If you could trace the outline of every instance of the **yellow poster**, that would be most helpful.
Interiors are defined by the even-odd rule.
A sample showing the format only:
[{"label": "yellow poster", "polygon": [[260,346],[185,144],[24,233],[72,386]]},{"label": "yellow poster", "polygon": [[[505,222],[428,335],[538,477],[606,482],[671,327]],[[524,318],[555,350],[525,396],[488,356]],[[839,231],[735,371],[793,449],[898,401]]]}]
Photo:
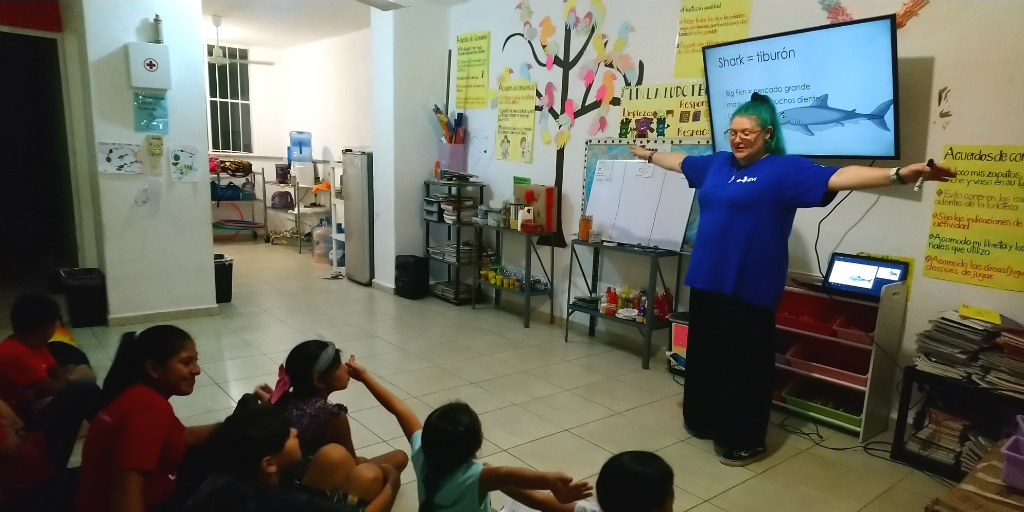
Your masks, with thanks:
[{"label": "yellow poster", "polygon": [[490,46],[490,32],[484,31],[457,35],[456,97],[456,108],[467,109],[486,108],[488,101],[488,77]]},{"label": "yellow poster", "polygon": [[954,180],[938,184],[933,201],[933,211],[923,273],[927,277],[1014,291],[1024,291],[1024,182],[1024,146],[958,146],[944,147],[943,163],[958,173]]},{"label": "yellow poster", "polygon": [[670,138],[711,137],[705,83],[703,79],[691,79],[670,83],[624,87],[621,94],[621,114],[618,134],[619,138]]},{"label": "yellow poster", "polygon": [[705,46],[747,38],[751,0],[681,0],[680,17],[676,49],[674,76],[678,78],[699,77],[704,76],[702,48]]},{"label": "yellow poster", "polygon": [[536,82],[518,80],[514,82],[507,82],[499,85],[498,94],[497,117],[497,134],[495,140],[495,152],[497,160],[505,160],[531,163],[532,159],[537,98],[536,97]]}]

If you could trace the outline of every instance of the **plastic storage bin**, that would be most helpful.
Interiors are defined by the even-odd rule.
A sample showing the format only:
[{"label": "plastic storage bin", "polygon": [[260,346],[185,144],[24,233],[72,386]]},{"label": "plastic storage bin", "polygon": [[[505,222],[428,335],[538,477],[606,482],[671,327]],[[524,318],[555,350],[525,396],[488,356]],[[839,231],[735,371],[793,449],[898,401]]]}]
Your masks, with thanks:
[{"label": "plastic storage bin", "polygon": [[1020,490],[1024,491],[1024,437],[1018,436],[1014,436],[1000,449],[1003,456],[1002,480],[1005,485]]},{"label": "plastic storage bin", "polygon": [[848,304],[845,311],[835,324],[834,329],[838,338],[849,341],[866,345],[872,345],[874,338],[874,333],[876,326],[878,309],[873,307],[854,304]]},{"label": "plastic storage bin", "polygon": [[105,325],[107,322],[108,306],[104,272],[97,268],[70,268],[60,270],[60,274],[65,293],[69,319],[71,326],[78,328]]},{"label": "plastic storage bin", "polygon": [[809,338],[800,334],[788,331],[777,330],[775,342],[775,363],[789,366],[789,362],[787,354],[794,345],[801,340]]},{"label": "plastic storage bin", "polygon": [[831,342],[821,340],[805,341],[796,344],[787,354],[790,366],[814,374],[865,387],[867,386],[871,352],[866,350]]},{"label": "plastic storage bin", "polygon": [[815,381],[796,379],[783,393],[784,401],[792,407],[828,418],[859,428],[862,424],[863,406],[864,397],[863,393]]},{"label": "plastic storage bin", "polygon": [[215,285],[215,294],[217,303],[229,303],[232,299],[232,279],[233,261],[231,257],[218,253],[214,255]]},{"label": "plastic storage bin", "polygon": [[782,296],[776,312],[776,323],[783,326],[815,333],[826,336],[835,336],[834,325],[842,314],[844,304],[828,298],[801,293],[786,291]]},{"label": "plastic storage bin", "polygon": [[465,144],[457,144],[439,143],[439,159],[441,169],[449,170],[463,173],[467,172],[467,156]]}]

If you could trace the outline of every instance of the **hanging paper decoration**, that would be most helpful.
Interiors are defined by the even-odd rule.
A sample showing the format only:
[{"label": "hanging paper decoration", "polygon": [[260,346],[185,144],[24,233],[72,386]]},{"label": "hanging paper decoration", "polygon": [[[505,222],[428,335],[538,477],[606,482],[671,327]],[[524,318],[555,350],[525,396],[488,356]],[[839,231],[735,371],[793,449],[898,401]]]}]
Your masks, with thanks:
[{"label": "hanging paper decoration", "polygon": [[910,0],[903,4],[896,14],[896,19],[897,29],[902,28],[908,23],[910,19],[916,16],[929,2],[929,0]]},{"label": "hanging paper decoration", "polygon": [[853,21],[853,17],[841,3],[839,0],[818,0],[818,3],[825,12],[827,17],[832,24],[837,23]]}]

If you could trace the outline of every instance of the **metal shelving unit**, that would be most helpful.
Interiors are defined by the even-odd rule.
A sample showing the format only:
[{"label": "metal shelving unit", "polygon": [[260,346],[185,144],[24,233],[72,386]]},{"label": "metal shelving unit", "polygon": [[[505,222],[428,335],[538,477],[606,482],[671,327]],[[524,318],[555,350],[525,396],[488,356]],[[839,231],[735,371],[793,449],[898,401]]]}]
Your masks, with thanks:
[{"label": "metal shelving unit", "polygon": [[[431,294],[440,299],[456,305],[471,303],[473,292],[466,296],[462,292],[462,269],[477,266],[476,247],[472,256],[464,258],[461,250],[464,228],[473,228],[473,224],[449,224],[440,219],[434,220],[425,218],[424,241],[424,255],[431,261],[446,265],[447,283],[454,284],[454,292],[450,298],[436,288],[437,283],[431,283]],[[445,188],[448,194],[453,196],[458,205],[457,215],[468,209],[475,209],[476,205],[466,207],[461,206],[463,199],[475,199],[477,204],[482,204],[485,184],[473,181],[452,181],[424,180],[424,199],[431,197],[431,188]],[[446,227],[445,243],[455,243],[454,259],[442,258],[431,253],[431,249],[436,249],[431,243],[431,226],[440,225]],[[478,242],[477,231],[473,229],[473,241]],[[467,194],[475,189],[475,196]]]},{"label": "metal shelving unit", "polygon": [[[601,255],[602,250],[623,253],[648,259],[649,269],[649,277],[646,289],[650,294],[649,308],[653,303],[659,280],[663,288],[668,288],[661,270],[660,259],[667,257],[676,257],[676,276],[680,274],[682,266],[682,258],[686,253],[664,249],[620,244],[611,245],[580,240],[571,240],[571,258],[579,268],[589,294],[601,293],[598,285]],[[660,322],[653,319],[653,313],[647,322],[641,323],[603,314],[597,309],[573,304],[573,290],[572,286],[573,268],[572,261],[570,261],[565,338],[568,342],[569,318],[575,313],[590,315],[588,333],[591,337],[596,334],[597,318],[634,327],[640,332],[644,346],[643,350],[642,369],[648,369],[651,353],[651,339],[654,331],[668,329],[672,323],[665,321]],[[578,254],[578,247],[588,247],[593,249],[591,279],[588,280]],[[677,310],[679,293],[677,289],[671,313]]]},{"label": "metal shelving unit", "polygon": [[[304,236],[302,221],[303,217],[319,215],[329,215],[331,211],[330,207],[313,207],[303,206],[301,200],[305,197],[299,195],[300,190],[311,191],[312,187],[299,185],[296,178],[292,176],[289,184],[280,184],[275,181],[270,183],[266,180],[264,170],[262,184],[264,203],[264,213],[265,225],[268,221],[268,212],[275,212],[285,215],[293,220],[298,243],[298,251],[301,255]],[[271,208],[271,200],[267,190],[271,193],[279,191],[287,191],[292,193],[295,206],[294,209]],[[269,232],[265,230],[265,242],[271,242]],[[312,248],[312,239],[309,246]]]},{"label": "metal shelving unit", "polygon": [[[212,229],[220,231],[238,232],[241,231],[250,231],[253,241],[259,237],[258,231],[262,229],[265,237],[267,236],[266,223],[265,217],[264,222],[249,228],[235,228],[218,225],[215,221],[212,225]],[[254,194],[253,198],[248,200],[211,200],[218,208],[221,203],[248,203],[250,207],[250,221],[255,222],[255,204],[263,202],[258,198]],[[227,177],[227,181],[248,179],[248,177],[242,178],[234,177],[222,172],[210,173],[210,179],[220,185],[223,177]],[[257,176],[255,172],[249,176]]]},{"label": "metal shelving unit", "polygon": [[[513,290],[492,284],[487,280],[475,277],[476,286],[473,301],[473,309],[477,308],[476,293],[484,286],[495,290],[494,301],[495,307],[499,307],[502,294],[507,293],[523,297],[525,302],[523,321],[526,328],[530,327],[531,297],[545,296],[549,297],[549,313],[550,323],[554,323],[553,279],[554,269],[554,244],[550,244],[549,264],[551,268],[550,274],[539,252],[536,242],[545,238],[551,239],[551,233],[530,233],[499,226],[477,225],[477,242],[483,240],[483,231],[493,231],[495,235],[495,256],[499,262],[502,258],[502,242],[503,234],[512,233],[526,237],[524,280],[520,290]],[[533,275],[533,255],[535,255],[548,282],[548,288],[544,290],[533,290],[531,285]],[[483,244],[477,243],[477,260],[481,260]]]}]

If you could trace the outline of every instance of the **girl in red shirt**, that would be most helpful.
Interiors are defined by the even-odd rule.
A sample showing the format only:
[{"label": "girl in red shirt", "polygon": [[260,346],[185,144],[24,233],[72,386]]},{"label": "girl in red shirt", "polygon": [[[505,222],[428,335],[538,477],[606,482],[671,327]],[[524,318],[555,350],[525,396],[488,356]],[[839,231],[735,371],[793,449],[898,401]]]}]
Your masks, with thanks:
[{"label": "girl in red shirt", "polygon": [[[158,325],[137,333],[126,333],[122,338],[111,368],[104,382],[102,408],[91,421],[84,447],[76,503],[77,512],[142,512],[165,509],[172,500],[172,494],[190,491],[184,481],[200,483],[204,475],[191,475],[183,466],[203,466],[186,462],[186,449],[197,447],[206,439],[213,426],[186,427],[178,420],[168,400],[172,396],[183,396],[191,394],[200,371],[195,345],[190,335],[182,329],[168,325]],[[189,458],[200,458],[198,450],[189,450]]]}]

